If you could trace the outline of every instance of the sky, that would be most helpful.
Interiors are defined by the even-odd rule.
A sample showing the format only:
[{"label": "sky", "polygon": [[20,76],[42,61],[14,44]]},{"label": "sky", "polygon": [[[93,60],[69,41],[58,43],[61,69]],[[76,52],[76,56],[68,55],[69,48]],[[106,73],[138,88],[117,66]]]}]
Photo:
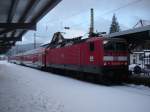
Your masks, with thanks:
[{"label": "sky", "polygon": [[[33,43],[34,39],[34,33],[36,33],[36,42],[39,43],[45,43],[50,42],[54,33],[58,31],[65,32],[65,35],[64,33],[65,38],[72,38],[78,36],[86,35],[87,34],[89,30],[90,20],[90,9],[93,8],[94,10],[94,19],[95,31],[102,32],[109,32],[109,28],[111,23],[113,14],[115,14],[120,25],[121,31],[125,30],[133,28],[133,27],[140,19],[145,20],[146,20],[148,24],[150,20],[150,12],[149,14],[150,6],[150,0],[62,0],[56,7],[49,12],[46,16],[41,19],[37,25],[37,30],[35,31],[28,31],[23,37],[22,41],[17,43],[20,44]],[[69,30],[65,30],[64,27],[67,27],[66,26],[71,28]]]}]

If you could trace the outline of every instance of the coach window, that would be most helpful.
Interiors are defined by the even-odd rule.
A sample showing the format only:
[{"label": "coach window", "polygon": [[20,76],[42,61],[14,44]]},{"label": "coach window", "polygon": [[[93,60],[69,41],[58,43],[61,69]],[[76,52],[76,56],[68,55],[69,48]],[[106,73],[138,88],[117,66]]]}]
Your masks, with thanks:
[{"label": "coach window", "polygon": [[94,42],[90,42],[89,45],[89,49],[90,51],[94,51],[95,49]]}]

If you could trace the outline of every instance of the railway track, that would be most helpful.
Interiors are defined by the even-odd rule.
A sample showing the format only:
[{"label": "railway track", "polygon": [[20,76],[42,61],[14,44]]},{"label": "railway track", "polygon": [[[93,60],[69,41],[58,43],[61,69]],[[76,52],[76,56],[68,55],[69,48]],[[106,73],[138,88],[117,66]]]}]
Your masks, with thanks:
[{"label": "railway track", "polygon": [[150,77],[144,77],[136,76],[132,76],[130,77],[129,78],[129,79],[127,83],[132,84],[142,85],[149,86],[150,88]]},{"label": "railway track", "polygon": [[[73,78],[75,79],[84,81],[93,83],[97,84],[101,84],[109,86],[115,85],[113,86],[118,85],[131,84],[142,85],[149,86],[150,88],[150,77],[144,77],[144,75],[141,75],[143,76],[137,74],[135,75],[130,76],[128,80],[123,82],[122,81],[114,82],[110,81],[106,79],[103,79],[94,74],[89,74],[76,72],[70,71],[65,71],[58,69],[60,70],[56,69],[48,69],[50,70],[44,69],[42,69],[40,70],[52,73],[59,75],[68,77]],[[28,67],[30,66],[22,65]],[[34,67],[29,67],[32,68]]]}]

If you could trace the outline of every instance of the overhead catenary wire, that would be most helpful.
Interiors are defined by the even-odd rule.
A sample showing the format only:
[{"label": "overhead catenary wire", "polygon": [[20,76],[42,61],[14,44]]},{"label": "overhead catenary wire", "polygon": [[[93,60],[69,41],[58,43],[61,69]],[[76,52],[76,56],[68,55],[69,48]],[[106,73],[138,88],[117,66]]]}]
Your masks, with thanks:
[{"label": "overhead catenary wire", "polygon": [[[119,7],[106,12],[98,16],[99,17],[101,17],[109,14],[114,13],[120,10],[130,6],[133,5],[134,5],[142,1],[145,1],[143,0],[137,0],[130,2]],[[76,16],[78,16],[84,14],[83,11],[80,13],[75,13],[68,17],[62,18],[61,19],[68,20],[66,19],[70,19]],[[75,24],[70,25],[67,27],[71,27],[69,28],[74,27],[81,25],[79,26],[86,24],[84,23],[88,23],[88,20],[86,20],[86,21]],[[61,25],[63,22],[59,19],[58,19],[56,20],[55,20],[52,22],[51,23],[57,22],[60,21]],[[48,27],[46,24],[47,29],[48,31]],[[55,23],[54,25],[56,25]],[[62,27],[62,25],[60,26]]]},{"label": "overhead catenary wire", "polygon": [[[134,1],[133,1],[121,6],[121,7],[116,8],[104,13],[99,16],[100,17],[107,15],[111,13],[113,13],[117,12],[117,11],[130,6],[138,3],[144,0],[136,0]],[[77,24],[71,25],[71,27],[83,24],[83,23],[79,23]],[[84,24],[86,22],[88,21],[84,21]]]},{"label": "overhead catenary wire", "polygon": [[[106,12],[99,16],[104,16],[108,14],[113,13],[119,10],[130,6],[131,5],[137,4],[138,3],[142,1],[145,1],[143,0],[137,0],[130,2],[117,8],[111,10]],[[72,17],[78,16],[82,14],[83,14],[83,10],[82,13],[75,13],[68,17],[62,18],[60,19],[65,19],[63,20],[74,18]],[[57,22],[62,20],[58,19],[56,20],[52,21],[54,22]],[[86,12],[85,10],[84,12]]]}]

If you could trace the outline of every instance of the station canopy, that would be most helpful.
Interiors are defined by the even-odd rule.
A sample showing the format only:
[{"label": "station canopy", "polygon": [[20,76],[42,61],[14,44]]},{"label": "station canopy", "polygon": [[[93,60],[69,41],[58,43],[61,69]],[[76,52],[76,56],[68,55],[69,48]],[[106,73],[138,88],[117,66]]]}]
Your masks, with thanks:
[{"label": "station canopy", "polygon": [[145,26],[137,28],[127,30],[113,33],[109,34],[108,37],[115,38],[119,38],[126,39],[128,43],[130,48],[133,49],[137,46],[140,45],[145,44],[146,41],[150,41],[150,25],[146,25],[148,26]]},{"label": "station canopy", "polygon": [[43,17],[61,1],[62,0],[1,0],[0,3],[0,54],[5,53],[13,46],[15,45],[16,41],[20,41],[22,40],[22,36],[29,30],[36,30],[36,25],[39,20]]}]

